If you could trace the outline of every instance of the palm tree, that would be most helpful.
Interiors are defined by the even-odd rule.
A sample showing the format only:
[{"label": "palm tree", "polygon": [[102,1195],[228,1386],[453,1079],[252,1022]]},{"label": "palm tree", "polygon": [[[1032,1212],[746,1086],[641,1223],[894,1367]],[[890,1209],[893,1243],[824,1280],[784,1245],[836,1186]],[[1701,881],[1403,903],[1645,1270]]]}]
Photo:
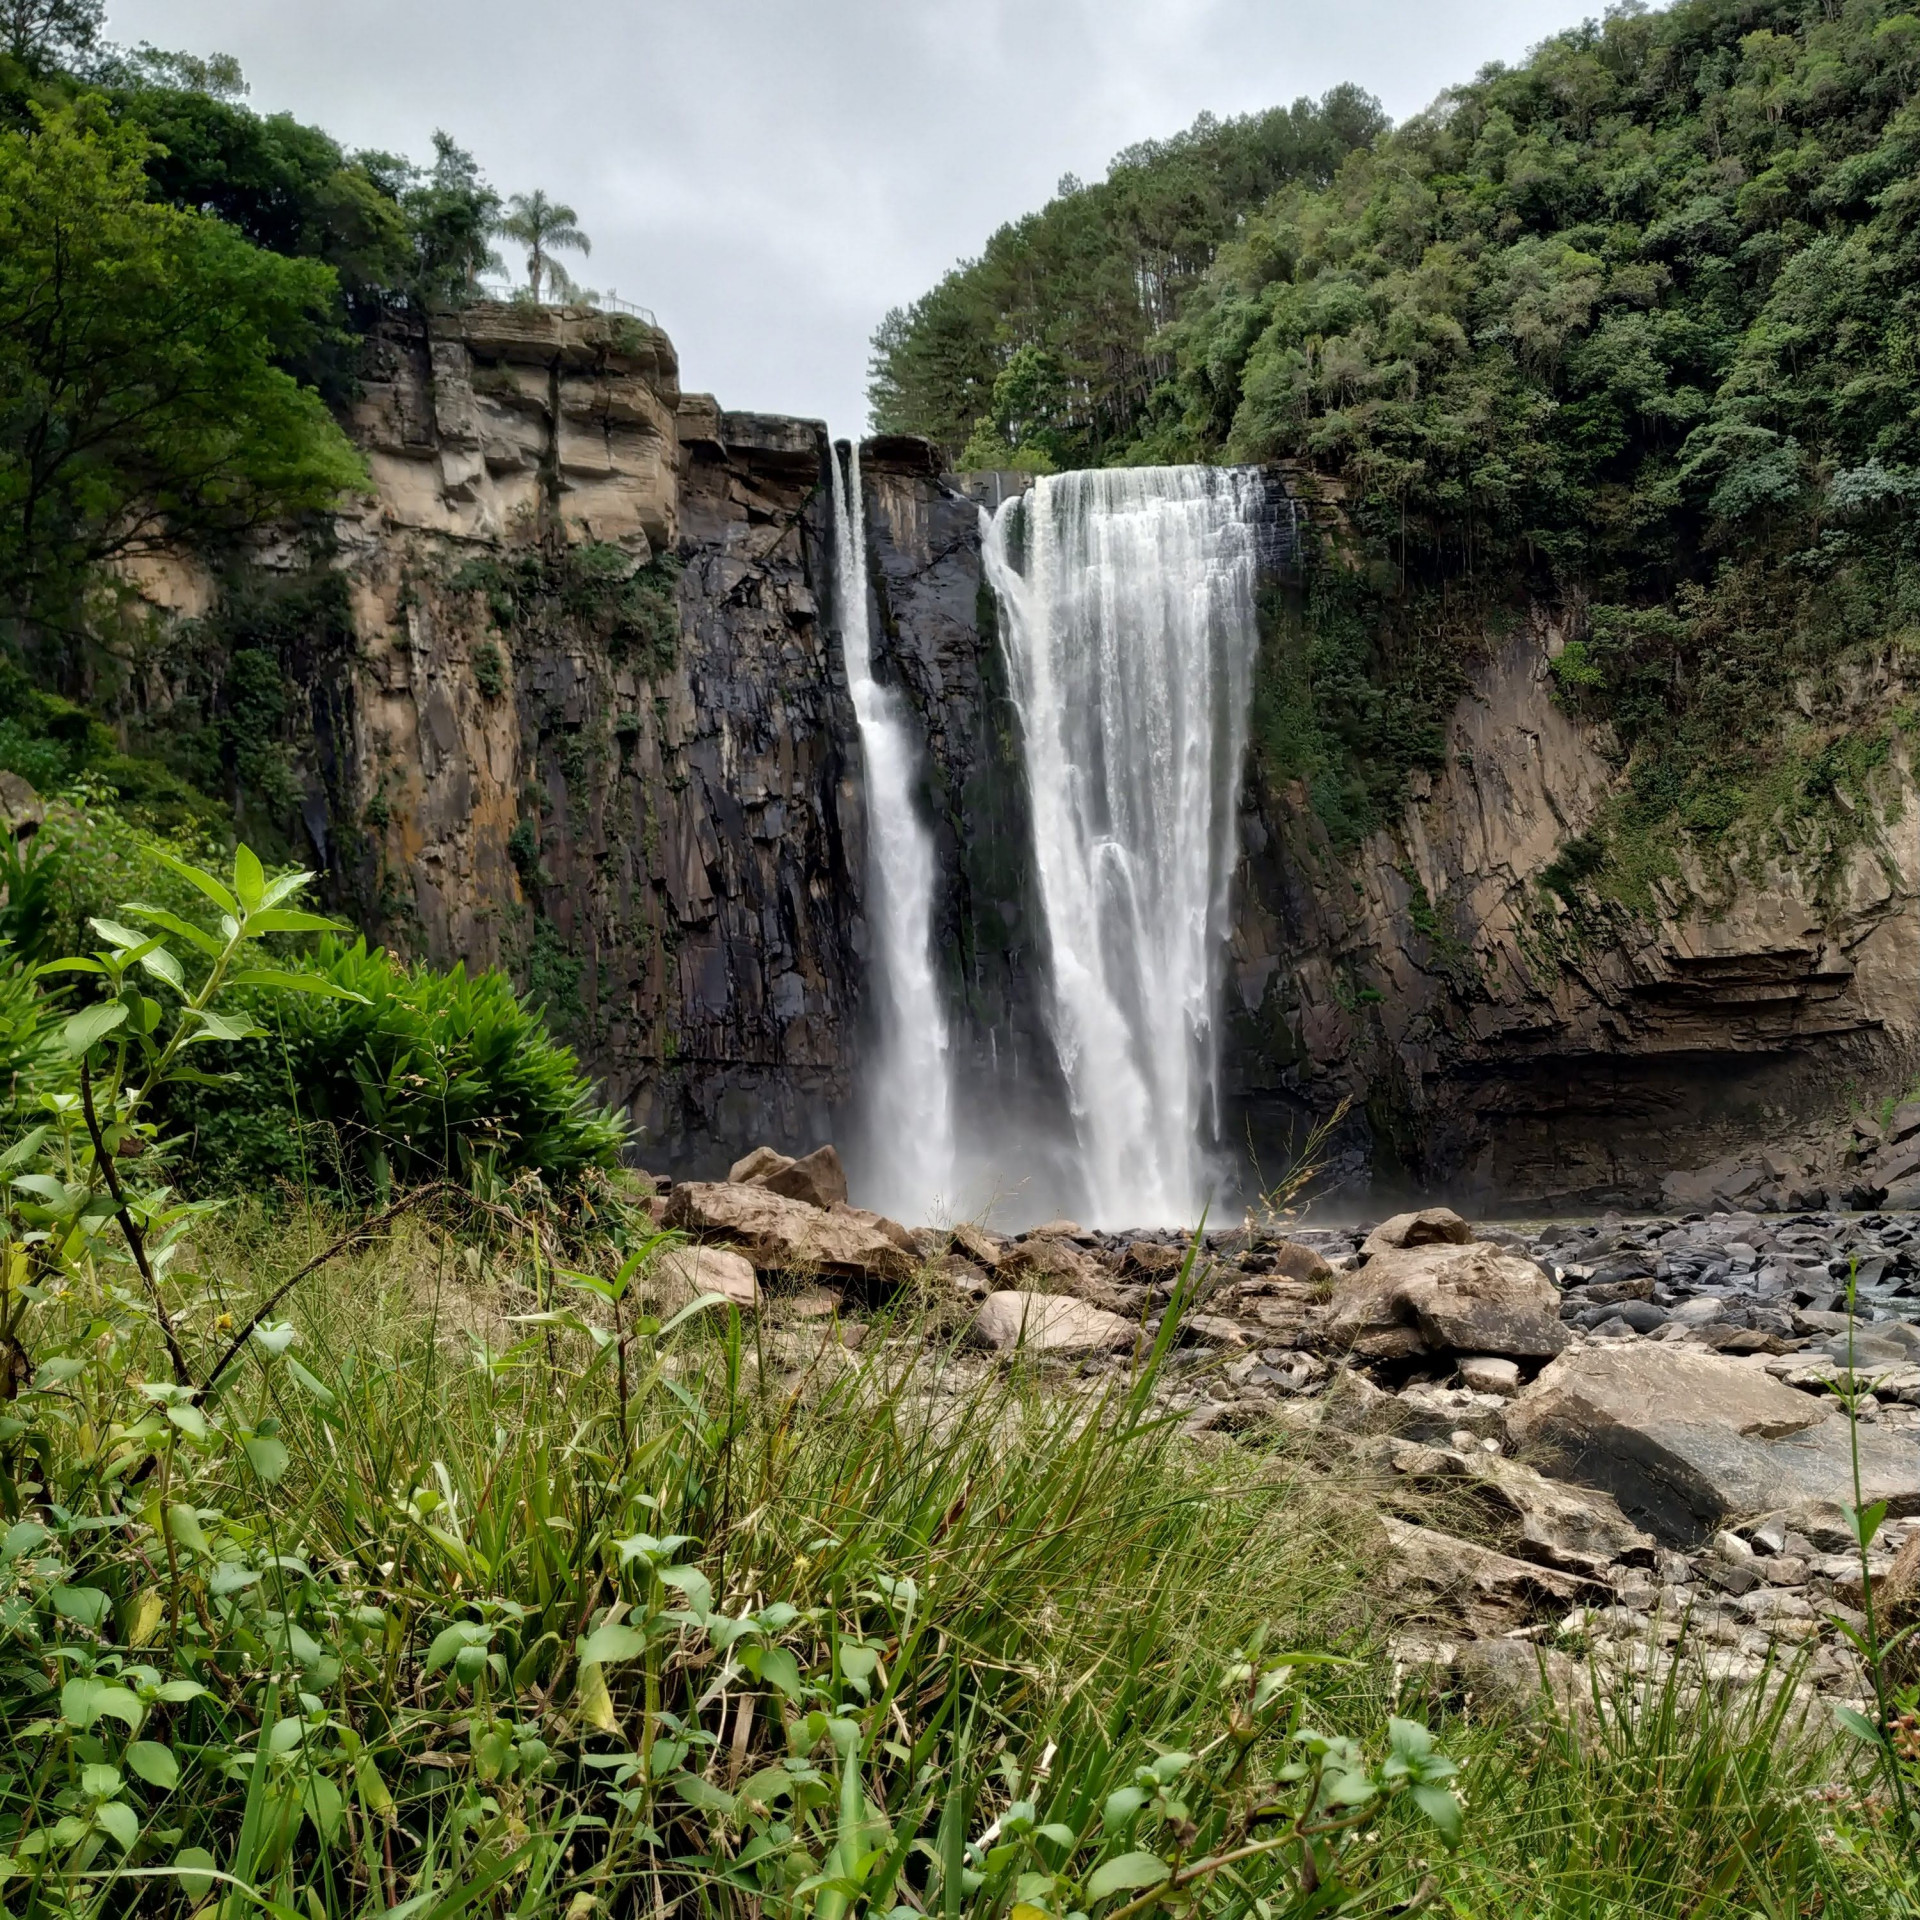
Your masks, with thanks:
[{"label": "palm tree", "polygon": [[508,202],[508,211],[496,220],[491,230],[502,237],[520,243],[528,249],[527,266],[530,295],[539,302],[544,287],[550,283],[554,294],[563,296],[572,283],[562,267],[549,256],[556,248],[591,254],[591,239],[577,226],[577,215],[571,207],[550,201],[543,190],[537,188],[530,194],[513,194]]}]

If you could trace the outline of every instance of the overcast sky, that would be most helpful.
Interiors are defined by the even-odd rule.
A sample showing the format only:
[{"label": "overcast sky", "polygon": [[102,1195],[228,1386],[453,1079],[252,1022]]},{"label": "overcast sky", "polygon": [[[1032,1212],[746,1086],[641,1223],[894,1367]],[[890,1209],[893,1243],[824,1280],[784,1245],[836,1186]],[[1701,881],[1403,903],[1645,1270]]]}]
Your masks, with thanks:
[{"label": "overcast sky", "polygon": [[595,247],[575,277],[650,307],[677,343],[685,388],[714,391],[724,406],[824,417],[843,435],[864,423],[867,338],[888,307],[910,302],[1004,222],[1041,205],[1065,172],[1096,179],[1120,147],[1179,130],[1205,109],[1225,118],[1356,80],[1402,119],[1490,60],[1516,61],[1540,38],[1601,10],[1597,0],[843,0],[457,0],[108,0],[113,39],[239,57],[261,111],[289,110],[352,145],[429,155],[436,126],[453,132],[503,193],[538,186],[575,207]]}]

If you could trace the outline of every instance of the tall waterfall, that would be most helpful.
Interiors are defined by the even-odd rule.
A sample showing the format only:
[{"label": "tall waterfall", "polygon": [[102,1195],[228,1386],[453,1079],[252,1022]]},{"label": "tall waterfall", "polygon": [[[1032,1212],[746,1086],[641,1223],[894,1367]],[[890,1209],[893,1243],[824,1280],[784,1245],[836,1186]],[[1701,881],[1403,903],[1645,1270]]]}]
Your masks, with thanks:
[{"label": "tall waterfall", "polygon": [[853,445],[844,478],[838,456],[830,456],[836,555],[836,592],[843,660],[857,720],[866,780],[868,925],[877,939],[871,976],[876,984],[875,1056],[863,1077],[866,1176],[863,1202],[906,1220],[927,1221],[952,1208],[955,1158],[949,1033],[946,1011],[930,953],[936,869],[931,834],[914,805],[915,750],[899,696],[874,678],[859,447]]},{"label": "tall waterfall", "polygon": [[1049,1020],[1070,1102],[1084,1184],[1083,1214],[1095,1225],[1192,1224],[1217,1181],[1219,1014],[1239,792],[1256,651],[1256,476],[1228,468],[1091,470],[1041,478],[1029,493],[1004,502],[985,529],[986,568],[1002,609],[1002,633],[1031,792],[1038,880],[1049,942]]}]

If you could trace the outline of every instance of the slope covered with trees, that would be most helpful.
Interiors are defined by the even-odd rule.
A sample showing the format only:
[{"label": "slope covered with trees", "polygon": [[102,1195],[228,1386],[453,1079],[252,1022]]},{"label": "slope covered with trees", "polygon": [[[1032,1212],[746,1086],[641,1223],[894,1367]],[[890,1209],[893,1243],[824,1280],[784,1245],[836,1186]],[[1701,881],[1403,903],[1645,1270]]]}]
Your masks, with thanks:
[{"label": "slope covered with trees", "polygon": [[[1910,545],[1920,486],[1920,18],[1896,0],[1689,0],[1658,14],[1630,4],[1445,94],[1430,110],[1351,154],[1329,182],[1304,169],[1237,226],[1153,346],[1174,369],[1126,434],[1024,437],[1046,458],[1288,460],[1334,484],[1361,569],[1328,569],[1275,642],[1257,721],[1270,772],[1305,777],[1336,836],[1351,839],[1387,817],[1409,767],[1439,754],[1441,718],[1488,627],[1531,605],[1555,609],[1572,641],[1556,661],[1564,698],[1614,725],[1629,775],[1601,827],[1568,850],[1555,879],[1638,902],[1684,847],[1728,849],[1756,835],[1846,850],[1849,799],[1888,752],[1899,711],[1847,708],[1850,663],[1892,662],[1920,607]],[[988,293],[984,263],[927,296],[906,331],[930,352],[934,321],[966,288],[993,308],[971,331],[993,369],[966,391],[1010,389],[1077,309]],[[921,428],[951,442],[952,424],[927,409]],[[1057,206],[995,242],[1060,220]]]},{"label": "slope covered with trees", "polygon": [[874,339],[870,397],[875,431],[922,434],[973,465],[1069,466],[1112,462],[1139,439],[1174,368],[1162,335],[1240,222],[1285,183],[1327,184],[1346,155],[1378,134],[1386,123],[1377,103],[1354,87],[1341,87],[1322,99],[1222,123],[1207,115],[1172,140],[1142,142],[1117,156],[1105,181],[1086,186],[1068,176],[1044,210],[996,232],[978,259],[959,266],[910,309],[890,312]]}]

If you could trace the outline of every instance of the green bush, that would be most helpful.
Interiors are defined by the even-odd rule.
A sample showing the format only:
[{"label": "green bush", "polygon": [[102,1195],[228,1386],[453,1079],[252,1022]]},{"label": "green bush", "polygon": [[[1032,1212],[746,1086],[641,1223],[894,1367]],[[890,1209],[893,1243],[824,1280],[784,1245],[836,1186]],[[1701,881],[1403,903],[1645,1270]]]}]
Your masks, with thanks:
[{"label": "green bush", "polygon": [[264,1032],[230,1050],[230,1075],[216,1085],[175,1088],[166,1112],[197,1183],[252,1187],[283,1180],[308,1188],[384,1196],[392,1187],[448,1176],[538,1174],[554,1185],[618,1163],[627,1128],[617,1112],[599,1107],[571,1051],[555,1042],[540,1015],[517,997],[505,975],[406,964],[361,940],[349,946],[328,936],[306,966],[361,1000],[302,996],[236,995],[236,1003]]}]

